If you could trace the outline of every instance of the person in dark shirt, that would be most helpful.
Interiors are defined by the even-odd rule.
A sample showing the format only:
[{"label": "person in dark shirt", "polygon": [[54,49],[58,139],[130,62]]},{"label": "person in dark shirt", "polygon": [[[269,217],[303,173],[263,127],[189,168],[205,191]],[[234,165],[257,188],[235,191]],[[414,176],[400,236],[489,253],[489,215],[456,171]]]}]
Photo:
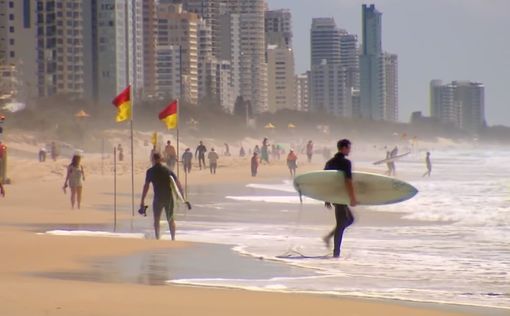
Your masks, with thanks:
[{"label": "person in dark shirt", "polygon": [[182,157],[184,172],[189,174],[191,172],[193,155],[189,148],[186,148],[185,152],[183,153]]},{"label": "person in dark shirt", "polygon": [[156,239],[160,239],[160,221],[162,210],[165,209],[166,217],[168,222],[172,240],[175,240],[176,225],[174,219],[174,202],[171,189],[171,176],[174,180],[182,196],[185,196],[181,185],[174,172],[171,171],[166,167],[161,164],[161,154],[155,152],[153,156],[154,166],[147,170],[146,177],[141,199],[141,208],[144,208],[145,200],[147,194],[151,183],[152,183],[154,192],[153,204],[154,220],[154,226]]},{"label": "person in dark shirt", "polygon": [[427,152],[426,154],[426,158],[425,160],[426,164],[427,172],[424,173],[423,177],[429,176],[428,177],[432,176],[431,175],[432,167],[430,156],[430,152]]},{"label": "person in dark shirt", "polygon": [[[351,161],[345,158],[349,155],[351,148],[351,141],[344,139],[337,142],[338,153],[326,163],[325,170],[336,170],[344,172],[345,183],[350,200],[350,205],[354,208],[357,204],[357,202],[352,182],[352,170]],[[329,249],[331,238],[334,238],[334,244],[333,257],[338,258],[340,257],[340,251],[344,230],[354,222],[353,214],[347,205],[338,204],[334,204],[336,223],[336,227],[327,235],[323,239]],[[331,203],[327,202],[325,204],[328,209],[332,208]]]},{"label": "person in dark shirt", "polygon": [[195,155],[195,159],[198,156],[200,170],[202,170],[202,164],[204,168],[206,168],[205,157],[205,153],[207,152],[207,148],[204,146],[202,141],[200,141],[199,145],[196,150]]}]

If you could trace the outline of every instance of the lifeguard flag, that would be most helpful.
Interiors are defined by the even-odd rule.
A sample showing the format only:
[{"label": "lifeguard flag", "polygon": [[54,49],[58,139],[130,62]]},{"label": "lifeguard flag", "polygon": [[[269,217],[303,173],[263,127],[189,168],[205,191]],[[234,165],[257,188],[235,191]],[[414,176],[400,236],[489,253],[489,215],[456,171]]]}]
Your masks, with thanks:
[{"label": "lifeguard flag", "polygon": [[131,105],[130,90],[131,86],[129,85],[126,89],[119,94],[113,101],[113,105],[117,108],[117,112],[116,121],[118,122],[122,122],[131,119]]},{"label": "lifeguard flag", "polygon": [[164,110],[159,113],[159,119],[163,122],[164,122],[168,129],[172,129],[177,128],[178,123],[178,119],[177,115],[178,111],[178,102],[179,101],[175,100],[169,104]]}]

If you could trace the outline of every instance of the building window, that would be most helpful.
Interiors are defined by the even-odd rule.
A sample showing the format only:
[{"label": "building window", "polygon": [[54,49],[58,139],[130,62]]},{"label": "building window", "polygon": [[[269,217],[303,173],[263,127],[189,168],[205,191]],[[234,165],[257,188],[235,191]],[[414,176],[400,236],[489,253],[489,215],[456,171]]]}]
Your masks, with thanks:
[{"label": "building window", "polygon": [[9,1],[9,8],[14,8],[14,2],[13,1]]},{"label": "building window", "polygon": [[11,33],[15,33],[13,32],[15,31],[13,26],[10,26],[9,28],[9,32]]},{"label": "building window", "polygon": [[14,39],[10,39],[9,41],[10,45],[14,45],[15,44],[15,40]]},{"label": "building window", "polygon": [[14,21],[14,14],[9,14],[9,19],[10,21]]},{"label": "building window", "polygon": [[15,58],[15,52],[14,51],[10,51],[10,56],[11,58]]}]

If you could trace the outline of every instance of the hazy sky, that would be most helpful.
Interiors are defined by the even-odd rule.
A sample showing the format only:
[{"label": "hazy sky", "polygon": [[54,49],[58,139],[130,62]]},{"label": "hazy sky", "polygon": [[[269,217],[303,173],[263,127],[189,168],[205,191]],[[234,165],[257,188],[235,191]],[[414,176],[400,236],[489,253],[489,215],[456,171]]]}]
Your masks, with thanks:
[{"label": "hazy sky", "polygon": [[270,9],[289,8],[293,14],[294,46],[297,67],[296,72],[304,72],[310,68],[310,26],[312,17],[334,17],[338,26],[352,33],[357,34],[361,43],[361,3],[374,3],[377,9],[383,13],[383,49],[399,55],[399,87],[400,121],[408,121],[412,111],[421,110],[429,116],[429,91],[428,86],[431,79],[480,81],[485,84],[486,117],[489,125],[504,124],[510,126],[510,0],[375,0],[371,2],[356,0],[268,0]]}]

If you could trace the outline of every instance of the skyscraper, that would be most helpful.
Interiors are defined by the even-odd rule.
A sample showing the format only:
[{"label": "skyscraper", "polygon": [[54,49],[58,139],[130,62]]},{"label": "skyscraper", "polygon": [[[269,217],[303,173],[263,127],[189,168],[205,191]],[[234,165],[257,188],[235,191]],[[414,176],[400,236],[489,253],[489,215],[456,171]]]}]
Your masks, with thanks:
[{"label": "skyscraper", "polygon": [[36,22],[38,29],[37,36],[37,46],[38,82],[39,96],[44,97],[60,94],[66,94],[83,99],[85,93],[84,68],[84,41],[83,0],[50,0],[42,0],[37,2],[36,12],[38,17]]},{"label": "skyscraper", "polygon": [[284,109],[289,109],[296,110],[296,95],[295,76],[294,57],[292,49],[288,48],[285,46],[269,45],[267,49],[268,67],[268,108],[270,112],[273,112]]},{"label": "skyscraper", "polygon": [[144,34],[143,27],[143,11],[142,0],[95,0],[96,5],[92,7],[93,22],[92,30],[94,45],[93,53],[95,65],[95,71],[94,90],[99,104],[110,103],[113,98],[129,84],[133,84],[133,98],[139,97],[144,87],[144,57],[143,38]]},{"label": "skyscraper", "polygon": [[265,4],[265,0],[224,0],[223,6],[220,6],[220,13],[223,13],[219,41],[222,52],[220,58],[230,61],[231,65],[233,91],[236,97],[241,96],[246,101],[251,102],[252,108],[255,112],[264,112],[268,110],[267,99],[267,67],[266,58],[264,14]]},{"label": "skyscraper", "polygon": [[360,58],[360,89],[361,117],[376,120],[383,120],[385,116],[386,93],[384,67],[384,56],[382,50],[382,40],[381,36],[382,20],[382,14],[376,10],[375,5],[362,5],[362,50]]},{"label": "skyscraper", "polygon": [[311,67],[309,84],[310,90],[310,104],[309,109],[312,111],[322,111],[340,116],[350,117],[352,114],[352,108],[349,95],[350,88],[347,83],[347,77],[346,66],[351,66],[355,64],[350,55],[353,54],[347,48],[351,46],[351,42],[347,41],[344,42],[345,53],[344,60],[342,60],[342,45],[341,38],[348,33],[338,28],[333,18],[314,18],[312,22],[311,33]]},{"label": "skyscraper", "polygon": [[323,60],[328,64],[341,64],[340,39],[342,32],[337,26],[333,18],[315,18],[312,20],[311,35],[311,66],[323,64]]},{"label": "skyscraper", "polygon": [[267,45],[276,45],[281,47],[292,48],[292,40],[293,36],[292,27],[292,16],[290,10],[286,9],[279,10],[265,11],[265,29],[266,35]]},{"label": "skyscraper", "polygon": [[398,56],[395,54],[384,53],[385,77],[385,83],[386,91],[385,95],[386,99],[385,106],[385,114],[384,119],[390,121],[398,121]]},{"label": "skyscraper", "polygon": [[470,132],[476,133],[486,126],[485,117],[485,111],[484,88],[483,83],[466,81],[453,81],[444,85],[441,80],[432,80],[430,86],[430,104],[431,116],[436,118],[446,124],[453,124],[458,127]]},{"label": "skyscraper", "polygon": [[[194,13],[188,12],[183,10],[181,5],[165,3],[159,3],[157,10],[157,32],[156,43],[157,51],[161,52],[160,47],[178,49],[180,50],[181,76],[180,84],[182,89],[180,95],[173,95],[174,98],[180,97],[193,104],[197,104],[198,100],[198,29],[199,17]],[[163,50],[166,55],[168,50]]]},{"label": "skyscraper", "polygon": [[303,111],[305,112],[309,111],[310,98],[309,93],[309,80],[310,72],[302,74],[296,76],[296,109],[299,111]]},{"label": "skyscraper", "polygon": [[5,79],[4,83],[15,89],[16,98],[20,101],[27,101],[29,98],[37,96],[38,91],[36,53],[36,43],[35,39],[37,29],[35,25],[36,21],[36,0],[14,1],[6,1],[2,0],[0,3],[0,66],[2,66],[5,74],[9,73],[9,77],[1,78]]}]

